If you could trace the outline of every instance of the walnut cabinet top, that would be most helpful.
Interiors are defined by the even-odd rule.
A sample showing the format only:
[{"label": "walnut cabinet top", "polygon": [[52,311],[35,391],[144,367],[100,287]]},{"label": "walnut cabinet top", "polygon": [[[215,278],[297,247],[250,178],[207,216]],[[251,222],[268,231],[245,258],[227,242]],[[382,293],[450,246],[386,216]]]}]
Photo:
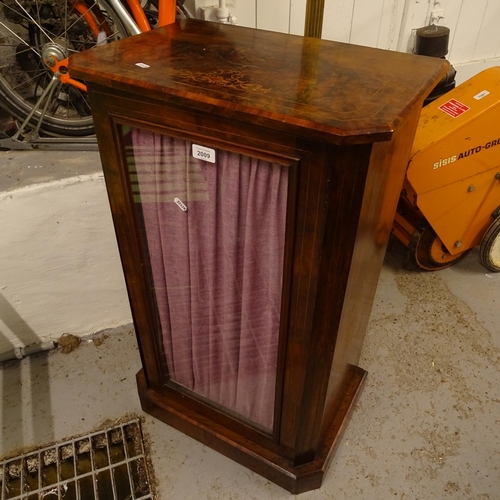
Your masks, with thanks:
[{"label": "walnut cabinet top", "polygon": [[286,130],[288,126],[307,129],[335,143],[357,143],[389,140],[393,131],[407,115],[413,104],[429,93],[429,86],[447,70],[449,64],[443,60],[291,35],[193,20],[187,20],[72,56],[70,60],[70,69],[73,77],[127,91],[147,93],[151,97],[173,100],[197,101],[202,109],[218,108],[219,112],[234,116],[241,112],[255,116],[256,124],[260,119],[275,121],[277,129]]}]

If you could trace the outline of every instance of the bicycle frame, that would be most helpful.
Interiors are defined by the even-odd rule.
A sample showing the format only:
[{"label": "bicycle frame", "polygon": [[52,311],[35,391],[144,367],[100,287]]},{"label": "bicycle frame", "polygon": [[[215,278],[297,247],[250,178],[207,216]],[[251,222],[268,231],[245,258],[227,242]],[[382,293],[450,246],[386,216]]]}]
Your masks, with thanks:
[{"label": "bicycle frame", "polygon": [[[132,14],[132,17],[123,5],[120,0],[108,0],[124,25],[131,35],[139,34],[143,32],[150,31],[151,27],[139,0],[126,0]],[[44,62],[49,66],[60,81],[65,84],[71,85],[83,91],[87,91],[86,85],[78,81],[71,78],[68,72],[68,58],[59,61],[52,55],[50,60]],[[163,26],[175,22],[176,8],[176,0],[159,0],[158,9],[158,26]],[[82,15],[97,39],[99,34],[99,28],[93,15],[92,8],[88,8],[81,0],[74,2],[68,2],[72,8]]]},{"label": "bicycle frame", "polygon": [[159,26],[164,26],[175,22],[176,4],[175,0],[159,0]]},{"label": "bicycle frame", "polygon": [[[80,137],[76,138],[64,137],[50,137],[40,138],[38,134],[47,109],[48,104],[59,82],[65,84],[70,85],[81,91],[87,92],[87,86],[80,81],[72,79],[68,70],[68,57],[60,60],[53,52],[47,56],[44,62],[52,70],[52,79],[28,115],[11,138],[0,139],[0,148],[13,149],[42,149],[85,150],[98,149],[94,137]],[[139,0],[126,0],[130,13],[121,0],[107,0],[111,7],[119,18],[129,37],[152,29]],[[96,44],[105,43],[106,38],[111,35],[111,29],[95,3],[90,7],[86,4],[86,0],[67,0],[69,7],[80,15],[85,21],[96,39]],[[176,0],[158,0],[158,27],[173,23],[176,17]],[[23,133],[37,110],[41,110],[41,115],[33,132],[21,139]]]}]

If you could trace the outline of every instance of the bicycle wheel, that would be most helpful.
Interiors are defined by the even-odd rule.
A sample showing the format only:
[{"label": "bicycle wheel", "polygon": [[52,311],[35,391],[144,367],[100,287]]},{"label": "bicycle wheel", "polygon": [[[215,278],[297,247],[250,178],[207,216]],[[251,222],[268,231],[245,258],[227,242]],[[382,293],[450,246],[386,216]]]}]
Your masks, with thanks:
[{"label": "bicycle wheel", "polygon": [[[111,42],[127,36],[126,30],[117,15],[105,0],[10,0],[0,0],[0,104],[19,120],[23,121],[32,110],[54,75],[50,67],[44,62],[48,55],[54,55],[60,61],[75,52],[90,49],[98,43]],[[41,108],[37,110],[30,121],[30,125],[34,127],[41,120],[40,131],[48,135],[82,136],[93,134],[93,123],[86,93],[72,85],[59,82],[57,87],[51,95],[44,115]]]}]

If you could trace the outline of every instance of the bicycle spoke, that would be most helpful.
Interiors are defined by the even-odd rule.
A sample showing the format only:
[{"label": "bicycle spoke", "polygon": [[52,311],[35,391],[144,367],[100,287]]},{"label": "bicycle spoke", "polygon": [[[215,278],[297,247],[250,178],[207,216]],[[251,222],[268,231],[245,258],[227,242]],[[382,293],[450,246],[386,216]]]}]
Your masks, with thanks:
[{"label": "bicycle spoke", "polygon": [[23,7],[19,1],[20,0],[15,0],[16,4],[22,9],[33,23],[37,24],[37,26],[45,35],[52,43],[53,41],[51,38],[43,28],[41,25],[41,23],[36,23],[36,22],[26,9]]},{"label": "bicycle spoke", "polygon": [[[19,43],[14,43],[14,42],[12,43],[4,43],[3,42],[2,47],[6,47],[17,48],[19,45]],[[28,44],[27,43],[25,44],[27,48],[26,49],[22,51],[22,53],[27,52],[32,50],[32,47]],[[0,25],[2,25],[1,21],[0,20]]]},{"label": "bicycle spoke", "polygon": [[80,13],[80,17],[79,17],[68,27],[66,31],[68,31],[76,25],[80,20],[84,19],[84,16],[89,13],[91,13],[92,6],[93,7],[97,5],[97,2],[94,2],[91,6],[87,8],[87,9],[84,13]]},{"label": "bicycle spoke", "polygon": [[[2,5],[4,9],[6,8],[13,12],[15,14],[21,15],[19,12],[10,5],[2,1],[0,1],[0,5]],[[24,17],[23,18],[24,20],[28,20],[30,18]]]},{"label": "bicycle spoke", "polygon": [[21,51],[18,47],[21,45],[12,43],[13,44],[4,44],[3,47],[11,47],[16,49],[16,53],[20,55],[23,55],[30,52],[34,52],[37,56],[41,56],[39,50],[41,50],[41,46],[39,45],[33,45],[25,44],[25,49],[24,47]]},{"label": "bicycle spoke", "polygon": [[91,109],[87,99],[86,98],[83,92],[79,89],[75,88],[75,89],[78,93],[80,97],[80,98],[85,105],[89,114],[91,111]]},{"label": "bicycle spoke", "polygon": [[43,73],[41,72],[36,74],[35,76],[27,78],[22,82],[12,87],[13,90],[17,90],[24,87],[30,87],[32,83],[33,84],[37,85],[38,84],[38,80],[44,75],[48,75],[50,76],[49,72],[46,69]]},{"label": "bicycle spoke", "polygon": [[68,31],[67,22],[68,24],[68,1],[66,1],[65,3],[65,7],[64,24],[64,32],[67,33]]},{"label": "bicycle spoke", "polygon": [[[29,15],[26,10],[21,5],[22,10],[28,14],[22,18],[29,23],[34,23],[37,27],[41,28],[41,20],[38,22],[34,21],[32,16]],[[23,43],[27,45],[29,44],[24,40],[16,33],[10,28],[2,22],[0,20],[0,24],[13,35],[17,38]],[[7,8],[15,14],[20,15],[22,14],[13,8],[13,7],[1,1],[0,4],[5,8]],[[50,41],[53,41],[51,37],[47,33],[56,38],[57,34],[49,30],[45,27],[44,33]],[[21,26],[27,31],[30,29],[20,23],[18,24]],[[38,6],[38,1],[37,3],[37,14],[40,20],[40,16]],[[20,3],[16,0],[16,4]]]},{"label": "bicycle spoke", "polygon": [[[69,116],[73,113],[81,114],[80,112],[73,102],[72,98],[64,88],[65,87],[61,87],[58,94],[55,98],[52,106],[52,110],[51,110],[54,115],[58,114],[59,116],[62,112],[62,115]],[[63,99],[59,98],[61,93],[64,93],[66,97]],[[61,111],[58,113],[59,109]]]},{"label": "bicycle spoke", "polygon": [[40,13],[40,5],[38,1],[39,0],[36,0],[35,4],[36,6],[36,12],[38,20],[38,25],[40,26],[42,25],[42,21]]},{"label": "bicycle spoke", "polygon": [[0,20],[0,25],[4,27],[6,29],[13,35],[23,44],[25,45],[36,54],[39,56],[40,56],[40,54],[36,52],[34,48],[32,47],[24,40],[12,30],[2,22]]},{"label": "bicycle spoke", "polygon": [[70,106],[75,110],[73,111],[79,112],[79,111],[73,103],[71,99],[68,99],[66,109],[66,111],[69,115],[70,111]]}]

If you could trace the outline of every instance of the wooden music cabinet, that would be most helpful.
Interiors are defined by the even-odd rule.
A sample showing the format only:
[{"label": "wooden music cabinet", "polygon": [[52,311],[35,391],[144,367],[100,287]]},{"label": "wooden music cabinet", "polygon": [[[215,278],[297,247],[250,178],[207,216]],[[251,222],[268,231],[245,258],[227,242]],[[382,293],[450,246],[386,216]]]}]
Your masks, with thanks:
[{"label": "wooden music cabinet", "polygon": [[326,469],[360,393],[367,372],[357,366],[395,210],[423,100],[449,68],[444,60],[219,24],[189,20],[77,54],[70,59],[71,76],[87,81],[105,177],[143,365],[137,377],[142,409],[296,494],[319,487]]}]

